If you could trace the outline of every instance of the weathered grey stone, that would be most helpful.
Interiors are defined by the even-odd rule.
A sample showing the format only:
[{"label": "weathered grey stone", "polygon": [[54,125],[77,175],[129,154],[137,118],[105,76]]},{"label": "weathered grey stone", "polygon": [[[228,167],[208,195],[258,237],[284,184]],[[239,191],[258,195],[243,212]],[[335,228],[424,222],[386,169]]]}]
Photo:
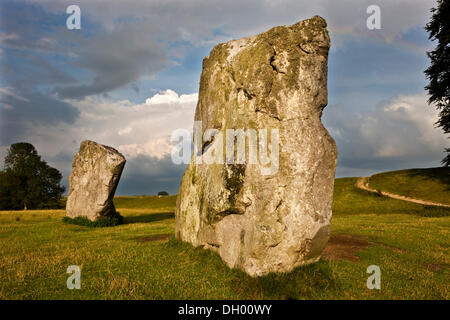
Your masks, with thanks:
[{"label": "weathered grey stone", "polygon": [[322,111],[327,104],[327,62],[330,43],[325,20],[317,16],[290,26],[280,26],[258,35],[217,45],[204,60],[195,120],[202,121],[202,134],[207,129],[216,128],[225,135],[225,129],[278,129],[280,138],[279,149],[279,170],[271,175],[261,175],[262,164],[233,164],[197,164],[195,160],[213,146],[220,143],[220,139],[214,140],[193,155],[182,179],[177,200],[175,233],[177,237],[194,245],[216,250],[230,267],[240,268],[252,276],[258,276],[273,272],[287,272],[298,266],[317,261],[329,238],[334,180],[337,157],[337,149],[334,141],[320,121]]},{"label": "weathered grey stone", "polygon": [[113,202],[113,198],[123,170],[126,161],[123,155],[113,148],[91,141],[87,140],[80,143],[80,149],[73,159],[72,166],[72,172],[69,178],[69,192],[66,207],[67,216],[71,218],[80,217],[85,217],[92,221],[105,217],[117,214]]}]

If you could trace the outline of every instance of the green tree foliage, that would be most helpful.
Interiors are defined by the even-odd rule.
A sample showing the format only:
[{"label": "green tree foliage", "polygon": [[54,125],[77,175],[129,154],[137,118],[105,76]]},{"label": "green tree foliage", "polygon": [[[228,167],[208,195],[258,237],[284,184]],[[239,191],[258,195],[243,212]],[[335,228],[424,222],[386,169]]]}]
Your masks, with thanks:
[{"label": "green tree foliage", "polygon": [[160,191],[159,193],[158,191],[158,196],[165,196],[169,195],[168,192],[164,191]]},{"label": "green tree foliage", "polygon": [[[438,41],[436,48],[427,54],[431,61],[430,67],[424,71],[429,80],[429,84],[424,88],[428,90],[429,96],[429,103],[435,104],[440,112],[439,119],[436,124],[443,129],[444,133],[450,134],[450,17],[450,0],[437,0],[437,7],[431,9],[432,15],[431,21],[424,27],[429,34],[429,39]],[[442,160],[442,164],[446,166],[450,166],[450,148],[446,148],[447,156]]]},{"label": "green tree foliage", "polygon": [[60,185],[62,177],[61,173],[56,169],[49,166],[46,162],[41,159],[33,145],[26,143],[17,143],[10,146],[9,150],[4,162],[4,170],[0,172],[0,209],[5,210],[31,209],[52,208],[59,208],[61,205],[61,198],[65,188]]}]

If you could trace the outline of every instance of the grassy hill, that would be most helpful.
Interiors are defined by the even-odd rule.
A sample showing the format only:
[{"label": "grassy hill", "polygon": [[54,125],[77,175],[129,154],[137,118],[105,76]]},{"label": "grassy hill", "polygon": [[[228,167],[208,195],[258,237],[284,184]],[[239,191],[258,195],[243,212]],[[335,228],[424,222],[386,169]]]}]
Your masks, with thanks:
[{"label": "grassy hill", "polygon": [[[382,214],[405,213],[416,215],[433,217],[450,215],[450,209],[446,208],[440,208],[412,203],[376,195],[376,196],[369,192],[355,188],[356,178],[340,178],[335,180],[334,200],[332,209],[334,215],[375,214]],[[173,211],[176,204],[176,195],[157,197],[155,196],[118,196],[113,199],[118,212],[124,209],[147,210],[145,209]],[[450,197],[450,190],[447,192]]]},{"label": "grassy hill", "polygon": [[[406,214],[433,217],[446,216],[450,216],[450,208],[445,208],[418,204],[400,200],[397,200],[356,188],[355,185],[358,178],[341,178],[335,180],[335,186],[333,204],[333,215],[376,214]],[[447,193],[450,195],[450,191]]]},{"label": "grassy hill", "polygon": [[[230,270],[215,253],[191,246],[173,238],[175,196],[159,197],[116,197],[115,202],[118,210],[124,216],[125,224],[108,228],[92,228],[62,223],[63,210],[0,212],[0,299],[325,299],[450,299],[450,291],[448,287],[450,258],[449,209],[428,207],[388,198],[355,188],[356,178],[336,179],[333,208],[332,237],[322,259],[316,264],[298,268],[288,274],[273,274],[259,278],[252,278],[238,270]],[[81,290],[67,290],[66,285],[68,265],[78,265],[82,268]],[[366,268],[374,264],[381,268],[381,290],[368,290]]]},{"label": "grassy hill", "polygon": [[167,196],[115,196],[114,201],[115,207],[119,210],[120,208],[137,209],[146,209],[150,208],[153,209],[170,208],[174,208],[176,203],[176,195],[171,195]]},{"label": "grassy hill", "polygon": [[369,181],[369,186],[372,188],[397,194],[413,198],[432,201],[446,204],[450,204],[450,168],[439,167],[437,168],[401,170],[381,173],[372,176]]}]

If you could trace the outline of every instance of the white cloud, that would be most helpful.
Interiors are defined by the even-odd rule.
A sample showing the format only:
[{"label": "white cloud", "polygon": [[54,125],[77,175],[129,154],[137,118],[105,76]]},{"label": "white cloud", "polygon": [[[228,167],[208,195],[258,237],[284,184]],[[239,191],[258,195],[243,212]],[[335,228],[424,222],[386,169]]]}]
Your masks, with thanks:
[{"label": "white cloud", "polygon": [[128,127],[125,128],[118,131],[118,135],[121,136],[129,134],[132,130],[134,128]]},{"label": "white cloud", "polygon": [[128,157],[134,158],[140,155],[145,155],[159,159],[162,159],[171,152],[173,146],[167,138],[163,137],[162,138],[158,138],[147,142],[142,144],[131,144],[121,145],[117,148]]},{"label": "white cloud", "polygon": [[[178,166],[173,164],[170,159],[172,148],[170,138],[173,131],[180,128],[192,131],[197,94],[179,95],[171,89],[159,94],[163,96],[168,93],[179,98],[156,104],[134,104],[127,100],[113,101],[97,96],[88,97],[80,101],[74,100],[66,100],[75,107],[79,114],[74,123],[60,122],[51,125],[47,125],[37,122],[28,122],[26,134],[21,140],[32,143],[47,162],[62,172],[65,184],[70,173],[73,156],[78,150],[80,142],[87,139],[114,147],[124,154],[128,162],[121,184],[123,188],[121,192],[125,194],[138,193],[153,193],[157,191],[151,188],[163,187],[174,193],[178,185],[178,180],[184,170],[184,166]],[[0,161],[2,164],[8,146],[0,146]],[[145,184],[145,179],[149,179],[157,185]],[[1,94],[8,94],[13,93],[5,89]]]},{"label": "white cloud", "polygon": [[376,113],[369,113],[363,120],[361,124],[361,132],[362,136],[368,143],[374,147],[375,152],[374,156],[382,158],[391,157],[411,157],[428,152],[432,153],[441,152],[446,145],[447,139],[440,129],[435,128],[434,124],[438,118],[438,113],[435,108],[427,105],[425,93],[415,95],[400,95],[392,99],[388,104],[383,107],[379,107]]},{"label": "white cloud", "polygon": [[[140,172],[153,168],[152,172],[158,168],[164,168],[159,175],[170,177],[173,181],[169,188],[175,188],[174,175],[178,177],[182,172],[184,167],[176,166],[170,162],[170,155],[172,148],[170,137],[173,131],[180,128],[192,131],[197,94],[179,95],[171,90],[165,90],[174,97],[178,96],[177,100],[167,100],[163,103],[153,104],[132,104],[129,100],[113,101],[98,97],[88,97],[80,101],[73,100],[69,102],[76,107],[79,112],[79,116],[73,124],[63,122],[50,126],[42,124],[28,123],[26,141],[32,143],[43,157],[50,165],[59,169],[66,179],[70,173],[72,159],[79,146],[80,142],[87,139],[111,146],[123,153],[129,162],[124,177],[135,176]],[[8,146],[0,146],[0,160],[2,164]],[[138,192],[131,182],[125,187],[133,191],[124,192]],[[141,190],[148,190],[144,186],[140,185]],[[133,167],[136,165],[143,166],[142,168]]]},{"label": "white cloud", "polygon": [[[170,141],[170,137],[173,131],[180,128],[192,130],[194,115],[197,99],[197,94],[184,95],[180,96],[172,90],[167,90],[162,94],[157,94],[146,100],[159,101],[159,103],[153,103],[133,104],[127,100],[119,101],[112,101],[97,97],[88,97],[80,101],[69,101],[79,110],[80,114],[75,123],[71,124],[62,123],[55,126],[34,125],[29,128],[29,141],[36,146],[40,153],[51,157],[61,153],[72,154],[77,150],[80,142],[86,139],[93,140],[116,148],[128,158],[133,158],[141,155],[161,159],[171,153],[172,149]],[[168,95],[172,99],[165,99]],[[176,95],[177,99],[173,99]]]},{"label": "white cloud", "polygon": [[180,96],[174,91],[170,89],[161,92],[146,100],[146,104],[148,105],[167,104],[175,103],[177,104],[196,103],[198,99],[198,95],[197,93],[185,95],[184,94]]},{"label": "white cloud", "polygon": [[398,95],[386,103],[377,107],[376,110],[357,115],[351,114],[338,106],[330,106],[325,109],[324,122],[337,143],[339,151],[339,166],[348,172],[351,168],[358,170],[362,168],[373,171],[379,168],[406,168],[414,166],[438,166],[440,161],[443,157],[443,149],[448,146],[448,140],[441,130],[434,125],[438,118],[438,112],[435,107],[427,105],[427,97],[425,93],[411,95]]}]

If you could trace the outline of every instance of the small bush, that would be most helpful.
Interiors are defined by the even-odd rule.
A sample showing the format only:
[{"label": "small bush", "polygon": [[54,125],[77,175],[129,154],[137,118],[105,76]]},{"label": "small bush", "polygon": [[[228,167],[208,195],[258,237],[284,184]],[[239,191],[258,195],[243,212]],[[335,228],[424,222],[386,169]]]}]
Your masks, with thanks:
[{"label": "small bush", "polygon": [[117,212],[114,216],[110,216],[103,218],[101,218],[96,221],[92,221],[85,217],[80,217],[72,218],[66,216],[61,220],[66,223],[84,226],[91,227],[110,227],[118,225],[123,224],[123,217]]}]

